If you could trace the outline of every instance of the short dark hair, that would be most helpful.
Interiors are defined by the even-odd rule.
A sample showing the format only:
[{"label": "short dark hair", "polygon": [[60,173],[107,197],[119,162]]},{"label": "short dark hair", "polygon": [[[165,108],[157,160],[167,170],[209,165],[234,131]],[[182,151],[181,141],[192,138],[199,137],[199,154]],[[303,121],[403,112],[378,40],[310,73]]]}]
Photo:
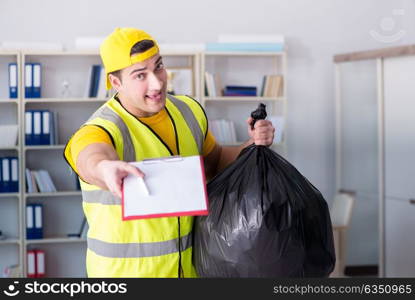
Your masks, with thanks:
[{"label": "short dark hair", "polygon": [[[150,40],[142,40],[133,45],[130,52],[130,56],[137,54],[142,53],[148,50],[154,46],[155,45],[154,41]],[[110,72],[108,75],[110,74],[116,77],[121,81],[121,70],[115,70],[117,71]]]}]

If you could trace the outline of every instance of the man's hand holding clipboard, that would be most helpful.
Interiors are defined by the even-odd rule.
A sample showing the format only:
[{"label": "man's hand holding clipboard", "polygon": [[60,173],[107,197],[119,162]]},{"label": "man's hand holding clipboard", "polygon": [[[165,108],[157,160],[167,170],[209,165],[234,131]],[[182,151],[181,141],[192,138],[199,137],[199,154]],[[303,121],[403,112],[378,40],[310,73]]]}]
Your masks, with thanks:
[{"label": "man's hand holding clipboard", "polygon": [[146,177],[140,177],[130,174],[124,178],[122,196],[122,208],[123,220],[178,216],[203,215],[208,215],[208,202],[203,161],[202,156],[191,156],[187,157],[175,156],[170,157],[160,158],[129,163],[143,172]]}]

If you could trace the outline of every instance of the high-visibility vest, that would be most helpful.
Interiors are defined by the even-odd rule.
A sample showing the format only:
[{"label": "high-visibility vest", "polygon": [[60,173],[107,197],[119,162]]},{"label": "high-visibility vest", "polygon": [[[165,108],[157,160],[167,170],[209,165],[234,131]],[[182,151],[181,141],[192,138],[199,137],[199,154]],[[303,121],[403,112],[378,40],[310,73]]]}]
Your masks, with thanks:
[{"label": "high-visibility vest", "polygon": [[[89,277],[192,277],[196,276],[192,263],[192,235],[193,217],[169,217],[122,221],[121,200],[108,191],[87,183],[81,180],[81,185],[83,201],[83,209],[89,225],[87,237],[87,256],[86,261],[87,273]],[[168,147],[152,129],[124,109],[119,102],[113,97],[97,110],[84,125],[97,125],[107,131],[112,138],[115,148],[120,160],[127,161],[140,161],[146,159],[165,157],[174,155]],[[182,156],[200,155],[208,127],[207,120],[204,110],[196,100],[186,96],[174,96],[168,95],[166,102],[166,110],[172,122],[175,131],[178,154]],[[184,188],[187,182],[183,182]]]}]

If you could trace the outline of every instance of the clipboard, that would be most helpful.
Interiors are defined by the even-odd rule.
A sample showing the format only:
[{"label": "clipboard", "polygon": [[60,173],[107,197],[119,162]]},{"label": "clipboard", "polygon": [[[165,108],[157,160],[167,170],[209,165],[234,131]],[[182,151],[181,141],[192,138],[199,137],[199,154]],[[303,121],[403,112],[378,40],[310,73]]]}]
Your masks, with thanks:
[{"label": "clipboard", "polygon": [[170,157],[143,160],[139,162],[131,162],[130,164],[139,168],[145,175],[144,179],[131,174],[124,178],[122,192],[122,220],[128,220],[180,216],[185,216],[208,215],[208,201],[203,160],[201,156],[191,156],[187,157],[177,156]]}]

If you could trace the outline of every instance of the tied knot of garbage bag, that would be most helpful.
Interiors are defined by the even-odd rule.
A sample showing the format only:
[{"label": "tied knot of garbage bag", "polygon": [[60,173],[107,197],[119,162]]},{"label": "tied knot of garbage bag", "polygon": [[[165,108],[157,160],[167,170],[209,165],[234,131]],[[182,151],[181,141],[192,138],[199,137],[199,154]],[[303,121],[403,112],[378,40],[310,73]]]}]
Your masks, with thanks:
[{"label": "tied knot of garbage bag", "polygon": [[262,103],[260,103],[255,111],[251,112],[251,116],[253,119],[254,120],[250,123],[252,131],[254,128],[254,126],[257,120],[262,120],[266,118],[267,116],[266,109],[266,105]]}]

